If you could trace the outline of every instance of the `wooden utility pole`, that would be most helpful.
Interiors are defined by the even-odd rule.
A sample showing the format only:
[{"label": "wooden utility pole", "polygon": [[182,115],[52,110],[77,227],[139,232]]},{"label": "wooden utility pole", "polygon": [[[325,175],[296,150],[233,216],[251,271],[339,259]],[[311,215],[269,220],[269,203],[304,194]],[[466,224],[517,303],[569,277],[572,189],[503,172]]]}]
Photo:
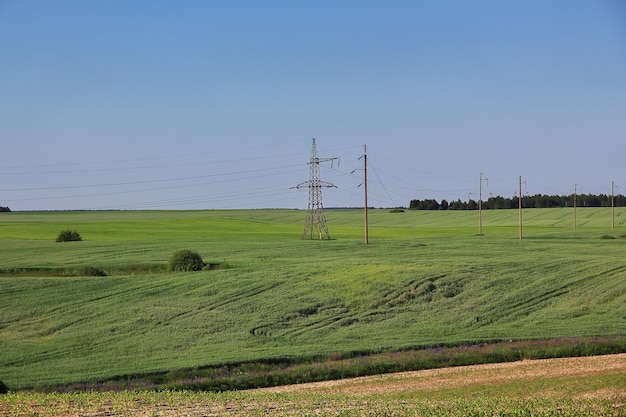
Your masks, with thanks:
[{"label": "wooden utility pole", "polygon": [[365,244],[369,244],[368,231],[368,211],[367,188],[367,156],[366,145],[364,145],[364,153],[363,157],[364,163],[364,211],[365,235],[364,240],[365,238]]},{"label": "wooden utility pole", "polygon": [[574,194],[573,199],[574,219],[574,230],[576,230],[577,223],[576,214],[576,202],[577,188],[577,184],[575,184]]},{"label": "wooden utility pole", "polygon": [[482,228],[482,185],[483,181],[487,181],[488,184],[488,180],[487,178],[483,178],[483,174],[481,171],[480,175],[479,192],[479,200],[478,204],[479,214],[479,235],[481,236],[483,235]]},{"label": "wooden utility pole", "polygon": [[523,237],[523,233],[522,204],[522,178],[520,175],[519,180],[519,191],[518,198],[519,218],[519,238],[522,239]]},{"label": "wooden utility pole", "polygon": [[615,220],[614,222],[615,215],[614,196],[614,181],[612,181],[611,190],[611,205],[612,223],[611,221],[612,226],[612,230],[614,230],[615,226]]}]

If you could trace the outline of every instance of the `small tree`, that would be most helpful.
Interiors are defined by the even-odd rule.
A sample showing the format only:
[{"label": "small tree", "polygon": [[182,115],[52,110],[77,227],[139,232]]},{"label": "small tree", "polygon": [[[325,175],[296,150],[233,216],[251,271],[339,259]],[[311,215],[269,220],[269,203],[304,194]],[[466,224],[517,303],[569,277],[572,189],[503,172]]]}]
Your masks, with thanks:
[{"label": "small tree", "polygon": [[169,260],[168,265],[168,271],[173,272],[178,272],[197,271],[201,270],[206,266],[199,254],[190,250],[179,250],[174,253]]},{"label": "small tree", "polygon": [[64,242],[81,241],[82,239],[81,235],[76,231],[71,230],[67,230],[61,231],[56,240],[56,242]]}]

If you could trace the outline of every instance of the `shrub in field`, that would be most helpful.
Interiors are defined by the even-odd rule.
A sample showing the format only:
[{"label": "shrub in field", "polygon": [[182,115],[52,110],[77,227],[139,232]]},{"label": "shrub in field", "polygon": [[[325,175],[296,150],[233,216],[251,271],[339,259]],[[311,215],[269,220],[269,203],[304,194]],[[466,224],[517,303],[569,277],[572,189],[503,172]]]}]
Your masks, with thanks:
[{"label": "shrub in field", "polygon": [[206,266],[199,254],[190,250],[179,250],[174,253],[169,260],[168,265],[168,271],[172,272],[176,272],[197,271],[201,270]]},{"label": "shrub in field", "polygon": [[0,382],[0,394],[7,394],[8,392],[8,388],[1,380]]},{"label": "shrub in field", "polygon": [[81,268],[79,271],[79,275],[86,276],[106,276],[106,273],[102,270],[92,266],[88,266]]},{"label": "shrub in field", "polygon": [[82,239],[81,235],[76,231],[67,229],[69,230],[64,230],[60,232],[56,240],[56,242],[64,242],[81,241]]}]

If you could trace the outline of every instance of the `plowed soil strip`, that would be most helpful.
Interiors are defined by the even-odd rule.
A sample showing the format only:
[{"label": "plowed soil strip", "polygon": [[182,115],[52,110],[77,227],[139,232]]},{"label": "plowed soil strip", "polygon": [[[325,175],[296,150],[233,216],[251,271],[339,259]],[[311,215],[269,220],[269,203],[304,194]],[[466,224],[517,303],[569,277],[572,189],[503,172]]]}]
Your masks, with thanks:
[{"label": "plowed soil strip", "polygon": [[[415,416],[472,415],[570,415],[619,416],[626,415],[626,354],[543,360],[535,360],[398,373],[315,383],[310,383],[219,394],[183,392],[121,392],[30,394],[8,394],[7,401],[0,397],[0,416],[23,417],[29,416],[50,417],[166,416],[187,417],[227,416],[248,417],[264,415],[291,417],[318,416],[353,416],[392,415],[400,417]],[[522,387],[508,397],[502,389],[508,386]]]},{"label": "plowed soil strip", "polygon": [[494,385],[508,382],[533,381],[544,379],[570,378],[609,374],[624,374],[624,385],[615,387],[616,391],[609,394],[626,395],[626,354],[600,356],[535,360],[437,369],[396,373],[339,380],[310,383],[259,389],[253,391],[260,392],[285,393],[321,393],[345,395],[365,395],[407,393],[418,391],[434,391],[472,385]]}]

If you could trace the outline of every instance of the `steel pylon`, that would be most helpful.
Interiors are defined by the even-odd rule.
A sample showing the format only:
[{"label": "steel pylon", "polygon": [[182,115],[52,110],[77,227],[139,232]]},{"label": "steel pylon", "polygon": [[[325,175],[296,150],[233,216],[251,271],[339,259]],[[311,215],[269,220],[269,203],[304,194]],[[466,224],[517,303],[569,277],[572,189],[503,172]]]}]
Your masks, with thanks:
[{"label": "steel pylon", "polygon": [[330,188],[336,185],[320,180],[320,163],[325,162],[332,161],[338,158],[318,158],[315,138],[313,138],[311,155],[309,163],[310,167],[310,180],[297,185],[296,188],[308,188],[308,206],[307,215],[304,228],[303,239],[317,237],[321,239],[325,238],[330,239],[328,227],[323,208],[322,193],[322,188]]}]

